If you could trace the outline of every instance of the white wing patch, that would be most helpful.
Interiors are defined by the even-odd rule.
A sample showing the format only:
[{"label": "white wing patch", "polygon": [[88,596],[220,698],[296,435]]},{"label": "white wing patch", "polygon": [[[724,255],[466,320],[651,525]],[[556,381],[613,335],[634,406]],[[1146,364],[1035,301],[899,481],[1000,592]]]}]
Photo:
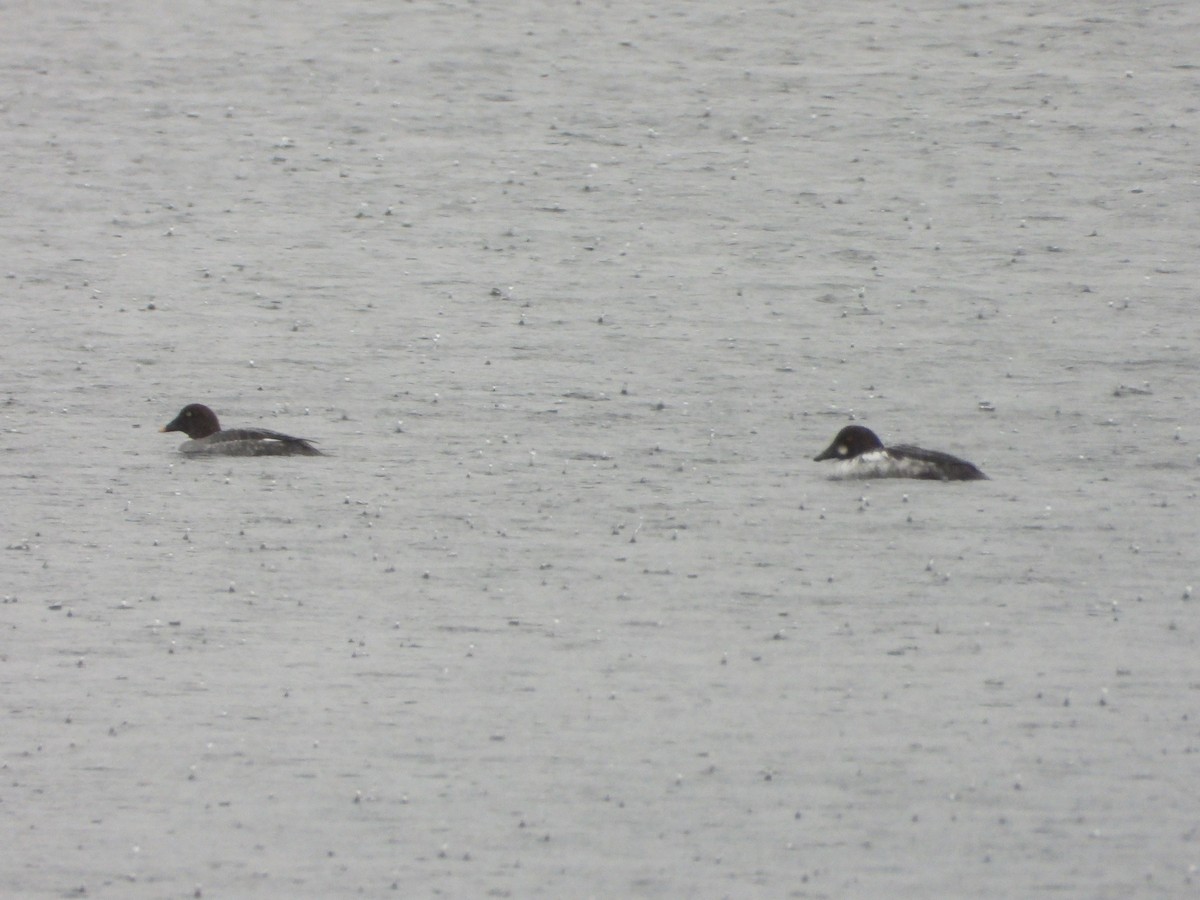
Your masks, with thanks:
[{"label": "white wing patch", "polygon": [[851,459],[835,461],[831,478],[838,480],[894,478],[920,478],[929,471],[929,464],[925,461],[906,458],[896,458],[885,449],[880,449],[867,452]]}]

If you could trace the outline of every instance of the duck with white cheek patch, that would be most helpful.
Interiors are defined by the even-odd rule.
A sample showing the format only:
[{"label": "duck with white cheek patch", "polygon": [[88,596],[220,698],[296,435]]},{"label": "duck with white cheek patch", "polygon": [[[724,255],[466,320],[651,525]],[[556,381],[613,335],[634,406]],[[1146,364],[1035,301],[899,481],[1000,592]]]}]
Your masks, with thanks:
[{"label": "duck with white cheek patch", "polygon": [[817,461],[835,460],[835,468],[831,478],[840,479],[908,478],[949,481],[987,480],[987,476],[972,463],[944,452],[907,445],[885,446],[875,433],[863,426],[853,425],[842,429],[827,448],[813,459]]}]

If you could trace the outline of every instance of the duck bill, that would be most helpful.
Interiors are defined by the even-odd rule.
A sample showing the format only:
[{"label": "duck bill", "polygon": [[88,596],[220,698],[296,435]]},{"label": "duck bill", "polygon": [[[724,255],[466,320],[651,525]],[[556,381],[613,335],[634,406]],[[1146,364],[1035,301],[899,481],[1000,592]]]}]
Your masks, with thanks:
[{"label": "duck bill", "polygon": [[813,458],[816,461],[821,461],[838,458],[836,441],[830,445],[821,453]]}]

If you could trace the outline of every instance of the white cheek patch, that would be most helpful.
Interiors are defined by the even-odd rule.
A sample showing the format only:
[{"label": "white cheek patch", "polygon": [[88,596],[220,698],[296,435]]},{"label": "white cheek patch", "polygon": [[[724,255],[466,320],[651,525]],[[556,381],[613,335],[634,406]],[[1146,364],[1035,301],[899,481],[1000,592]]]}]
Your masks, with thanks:
[{"label": "white cheek patch", "polygon": [[848,456],[849,452],[848,446],[844,444],[840,444],[837,448],[837,455],[844,458]]}]

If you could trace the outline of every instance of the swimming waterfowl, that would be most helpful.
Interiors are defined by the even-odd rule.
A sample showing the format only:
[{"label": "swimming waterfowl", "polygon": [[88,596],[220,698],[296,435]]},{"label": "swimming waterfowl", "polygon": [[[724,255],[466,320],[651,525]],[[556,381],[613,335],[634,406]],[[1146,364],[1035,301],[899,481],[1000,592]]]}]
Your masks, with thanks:
[{"label": "swimming waterfowl", "polygon": [[833,477],[842,479],[909,478],[950,481],[965,480],[987,480],[987,476],[972,463],[946,453],[908,445],[885,446],[875,433],[863,426],[851,425],[841,429],[830,445],[813,460],[818,461],[837,460]]},{"label": "swimming waterfowl", "polygon": [[325,455],[307,440],[267,429],[255,428],[239,428],[222,430],[216,414],[204,404],[194,403],[185,406],[173,420],[161,428],[160,432],[182,432],[190,438],[179,447],[180,452],[189,455],[259,456],[264,455]]}]

